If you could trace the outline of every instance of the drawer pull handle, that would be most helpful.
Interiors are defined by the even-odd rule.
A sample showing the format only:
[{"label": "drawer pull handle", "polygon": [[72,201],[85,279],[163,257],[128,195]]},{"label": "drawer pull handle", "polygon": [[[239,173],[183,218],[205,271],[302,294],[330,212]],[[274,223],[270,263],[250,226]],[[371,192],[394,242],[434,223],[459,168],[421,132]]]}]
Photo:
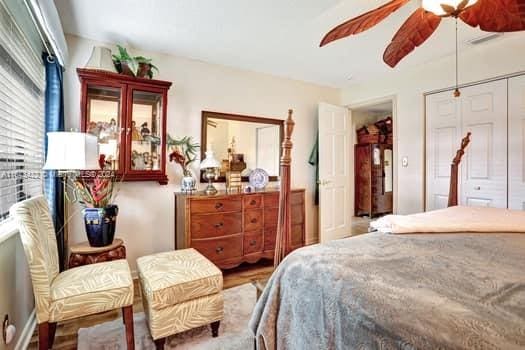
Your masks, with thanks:
[{"label": "drawer pull handle", "polygon": [[257,220],[256,218],[252,218],[250,222],[254,224],[258,221]]},{"label": "drawer pull handle", "polygon": [[223,206],[223,204],[219,202],[217,204],[216,202],[215,208],[218,209],[222,208]]},{"label": "drawer pull handle", "polygon": [[216,228],[219,228],[223,226],[223,223],[221,222],[214,225]]},{"label": "drawer pull handle", "polygon": [[256,240],[251,240],[249,244],[251,245],[249,246],[255,246],[257,242]]},{"label": "drawer pull handle", "polygon": [[256,200],[251,199],[253,200],[250,201],[250,205],[252,205],[252,206],[257,204]]},{"label": "drawer pull handle", "polygon": [[221,254],[223,252],[224,248],[222,247],[217,247],[216,249],[216,253],[219,254]]}]

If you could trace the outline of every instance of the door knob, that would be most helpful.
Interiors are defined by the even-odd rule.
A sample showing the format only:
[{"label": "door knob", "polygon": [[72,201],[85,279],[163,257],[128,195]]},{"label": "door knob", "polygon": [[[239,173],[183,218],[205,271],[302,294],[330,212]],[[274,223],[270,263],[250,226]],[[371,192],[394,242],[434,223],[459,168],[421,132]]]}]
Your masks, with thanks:
[{"label": "door knob", "polygon": [[480,186],[476,186],[475,185],[474,190],[479,190],[477,191],[481,190],[481,187]]}]

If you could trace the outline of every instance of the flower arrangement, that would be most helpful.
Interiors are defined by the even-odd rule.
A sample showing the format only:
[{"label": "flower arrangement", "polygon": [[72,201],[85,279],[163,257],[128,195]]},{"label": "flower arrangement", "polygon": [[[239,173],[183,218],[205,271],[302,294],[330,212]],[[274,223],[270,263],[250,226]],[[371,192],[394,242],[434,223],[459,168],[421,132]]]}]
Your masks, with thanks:
[{"label": "flower arrangement", "polygon": [[116,189],[115,183],[116,179],[113,173],[106,170],[104,170],[106,164],[104,155],[100,155],[99,161],[102,171],[98,171],[92,180],[87,180],[81,176],[76,178],[73,183],[73,192],[75,196],[74,200],[87,208],[104,208],[112,204],[118,192]]},{"label": "flower arrangement", "polygon": [[170,162],[173,161],[180,165],[182,169],[185,176],[190,175],[189,165],[196,160],[198,150],[200,146],[199,144],[194,142],[191,136],[186,136],[178,140],[168,135],[167,140],[167,146],[171,148],[172,152],[169,154],[169,158]]}]

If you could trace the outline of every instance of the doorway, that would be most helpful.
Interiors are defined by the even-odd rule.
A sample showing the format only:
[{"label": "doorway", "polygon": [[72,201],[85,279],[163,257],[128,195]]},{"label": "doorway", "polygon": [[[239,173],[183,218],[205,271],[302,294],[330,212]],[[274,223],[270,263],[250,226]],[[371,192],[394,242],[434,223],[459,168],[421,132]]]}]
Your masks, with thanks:
[{"label": "doorway", "polygon": [[352,125],[354,145],[354,201],[353,224],[361,225],[373,218],[394,213],[394,207],[394,108],[394,99],[388,99],[354,107],[350,107],[352,115]]}]

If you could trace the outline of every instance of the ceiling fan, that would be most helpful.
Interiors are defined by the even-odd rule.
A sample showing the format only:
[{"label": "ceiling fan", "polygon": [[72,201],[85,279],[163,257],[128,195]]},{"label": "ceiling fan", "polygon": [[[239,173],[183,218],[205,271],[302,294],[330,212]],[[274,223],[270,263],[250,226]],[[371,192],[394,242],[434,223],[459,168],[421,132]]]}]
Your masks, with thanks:
[{"label": "ceiling fan", "polygon": [[[473,27],[478,27],[485,32],[509,32],[525,30],[525,0],[422,0],[422,6],[415,10],[399,29],[384,52],[383,59],[386,64],[393,68],[406,56],[430,37],[437,28],[443,18],[451,17],[462,21]],[[407,4],[410,0],[392,0],[382,6],[347,21],[334,28],[325,35],[320,44],[321,48],[331,42],[366,31],[386,18],[401,7]]]}]

